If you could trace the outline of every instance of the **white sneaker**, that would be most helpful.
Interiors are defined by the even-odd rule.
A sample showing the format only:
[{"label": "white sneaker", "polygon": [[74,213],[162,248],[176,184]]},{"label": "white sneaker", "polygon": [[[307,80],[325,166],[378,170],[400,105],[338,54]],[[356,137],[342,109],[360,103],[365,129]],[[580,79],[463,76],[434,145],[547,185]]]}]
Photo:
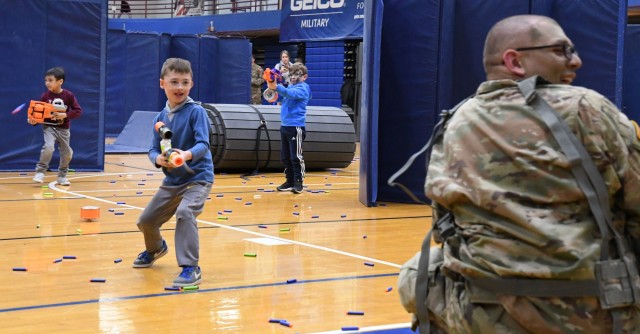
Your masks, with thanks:
[{"label": "white sneaker", "polygon": [[70,184],[69,179],[68,181],[67,177],[58,177],[57,180],[57,184],[63,186],[69,186]]},{"label": "white sneaker", "polygon": [[43,183],[44,181],[45,174],[40,172],[37,172],[33,178],[32,180],[35,182],[39,183]]}]

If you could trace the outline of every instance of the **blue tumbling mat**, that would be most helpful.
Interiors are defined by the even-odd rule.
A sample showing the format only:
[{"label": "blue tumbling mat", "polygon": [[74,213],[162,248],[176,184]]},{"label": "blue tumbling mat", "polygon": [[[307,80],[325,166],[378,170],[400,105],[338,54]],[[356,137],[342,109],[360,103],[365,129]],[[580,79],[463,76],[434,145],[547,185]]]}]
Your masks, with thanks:
[{"label": "blue tumbling mat", "polygon": [[147,153],[149,149],[153,136],[153,120],[160,112],[142,111],[134,111],[122,131],[118,136],[113,144],[105,145],[105,151],[107,154],[112,153]]}]

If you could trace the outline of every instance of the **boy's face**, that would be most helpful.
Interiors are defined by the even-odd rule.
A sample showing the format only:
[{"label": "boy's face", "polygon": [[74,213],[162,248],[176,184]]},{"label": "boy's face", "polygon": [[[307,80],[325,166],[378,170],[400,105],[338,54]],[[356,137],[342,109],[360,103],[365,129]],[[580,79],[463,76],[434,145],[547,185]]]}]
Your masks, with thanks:
[{"label": "boy's face", "polygon": [[54,93],[59,93],[61,90],[62,85],[64,80],[62,79],[58,80],[52,75],[47,75],[49,76],[45,76],[45,85],[48,90]]},{"label": "boy's face", "polygon": [[300,71],[296,71],[292,73],[291,73],[289,77],[291,84],[294,85],[305,81],[307,77],[307,74],[301,74],[304,73]]},{"label": "boy's face", "polygon": [[169,71],[169,73],[160,79],[160,87],[164,90],[168,100],[170,108],[173,108],[178,105],[184,102],[189,95],[190,90],[193,86],[192,75],[189,73],[178,73],[174,71]]}]

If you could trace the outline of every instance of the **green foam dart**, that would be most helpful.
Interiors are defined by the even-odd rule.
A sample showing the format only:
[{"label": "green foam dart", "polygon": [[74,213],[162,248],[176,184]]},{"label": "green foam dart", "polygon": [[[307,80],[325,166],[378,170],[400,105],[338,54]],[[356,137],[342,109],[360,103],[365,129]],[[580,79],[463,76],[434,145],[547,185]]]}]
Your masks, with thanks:
[{"label": "green foam dart", "polygon": [[257,257],[257,254],[255,253],[244,253],[244,256],[247,257]]},{"label": "green foam dart", "polygon": [[198,290],[199,288],[199,286],[186,286],[181,288],[183,289],[181,290],[186,291],[191,291]]},{"label": "green foam dart", "polygon": [[286,232],[290,231],[290,228],[280,228],[279,230],[282,232]]}]

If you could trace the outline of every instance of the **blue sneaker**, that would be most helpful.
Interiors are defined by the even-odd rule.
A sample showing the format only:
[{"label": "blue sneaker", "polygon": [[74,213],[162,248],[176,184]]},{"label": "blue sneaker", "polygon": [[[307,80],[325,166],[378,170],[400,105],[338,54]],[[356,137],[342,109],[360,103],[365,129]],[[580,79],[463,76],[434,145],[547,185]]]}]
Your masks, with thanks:
[{"label": "blue sneaker", "polygon": [[136,268],[146,268],[151,267],[156,260],[167,254],[168,250],[168,247],[164,239],[161,248],[153,252],[144,251],[139,254],[136,260],[134,260],[133,267]]},{"label": "blue sneaker", "polygon": [[182,266],[182,271],[178,277],[174,280],[173,285],[179,287],[191,286],[200,284],[202,279],[201,270],[199,266]]}]

